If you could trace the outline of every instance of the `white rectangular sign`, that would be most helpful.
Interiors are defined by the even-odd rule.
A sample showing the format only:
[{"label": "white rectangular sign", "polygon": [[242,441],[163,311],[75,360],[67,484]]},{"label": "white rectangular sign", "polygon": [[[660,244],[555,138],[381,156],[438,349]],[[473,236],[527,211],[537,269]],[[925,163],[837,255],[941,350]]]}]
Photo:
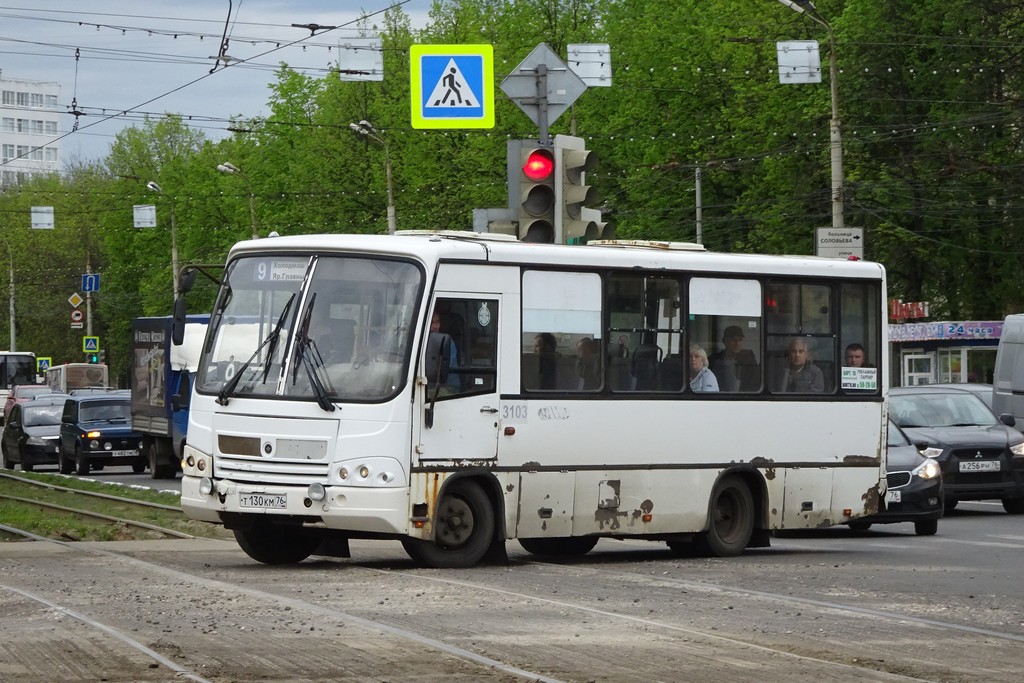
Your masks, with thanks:
[{"label": "white rectangular sign", "polygon": [[839,228],[824,227],[816,229],[816,255],[823,257],[847,259],[851,255],[863,260],[864,254],[863,228]]}]

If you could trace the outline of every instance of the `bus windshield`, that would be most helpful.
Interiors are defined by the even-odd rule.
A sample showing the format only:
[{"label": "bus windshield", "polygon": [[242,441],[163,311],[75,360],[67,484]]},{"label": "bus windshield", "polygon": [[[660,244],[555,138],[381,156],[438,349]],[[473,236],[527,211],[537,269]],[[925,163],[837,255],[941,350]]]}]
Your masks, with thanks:
[{"label": "bus windshield", "polygon": [[314,400],[322,392],[332,401],[379,401],[395,394],[403,387],[411,354],[412,324],[423,289],[422,271],[411,263],[392,259],[350,256],[263,256],[238,258],[227,267],[219,303],[211,322],[212,328],[200,367],[197,391],[229,397],[284,396]]}]

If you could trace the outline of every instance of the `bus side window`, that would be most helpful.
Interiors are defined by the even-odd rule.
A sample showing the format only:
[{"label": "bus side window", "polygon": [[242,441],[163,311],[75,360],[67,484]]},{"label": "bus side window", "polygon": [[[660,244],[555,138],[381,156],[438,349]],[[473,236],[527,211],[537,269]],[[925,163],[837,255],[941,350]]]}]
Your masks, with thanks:
[{"label": "bus side window", "polygon": [[591,273],[527,270],[523,272],[522,287],[521,386],[524,392],[597,392],[604,387],[604,344],[601,332],[602,281],[599,275]]}]

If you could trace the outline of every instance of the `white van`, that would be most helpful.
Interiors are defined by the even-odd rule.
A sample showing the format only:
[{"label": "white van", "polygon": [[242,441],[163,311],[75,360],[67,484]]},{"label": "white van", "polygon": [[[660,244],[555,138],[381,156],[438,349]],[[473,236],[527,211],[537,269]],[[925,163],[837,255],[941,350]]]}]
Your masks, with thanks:
[{"label": "white van", "polygon": [[1008,315],[1004,321],[998,347],[994,375],[993,412],[997,415],[1008,413],[1014,415],[1016,429],[1024,429],[1024,314]]}]

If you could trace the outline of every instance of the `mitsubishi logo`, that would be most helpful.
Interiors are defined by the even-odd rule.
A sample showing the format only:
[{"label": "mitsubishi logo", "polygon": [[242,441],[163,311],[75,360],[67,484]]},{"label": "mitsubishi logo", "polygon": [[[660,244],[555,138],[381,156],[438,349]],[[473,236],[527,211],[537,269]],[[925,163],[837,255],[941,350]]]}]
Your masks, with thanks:
[{"label": "mitsubishi logo", "polygon": [[975,457],[977,459],[982,459],[983,457],[982,453],[979,451],[977,451]]}]

